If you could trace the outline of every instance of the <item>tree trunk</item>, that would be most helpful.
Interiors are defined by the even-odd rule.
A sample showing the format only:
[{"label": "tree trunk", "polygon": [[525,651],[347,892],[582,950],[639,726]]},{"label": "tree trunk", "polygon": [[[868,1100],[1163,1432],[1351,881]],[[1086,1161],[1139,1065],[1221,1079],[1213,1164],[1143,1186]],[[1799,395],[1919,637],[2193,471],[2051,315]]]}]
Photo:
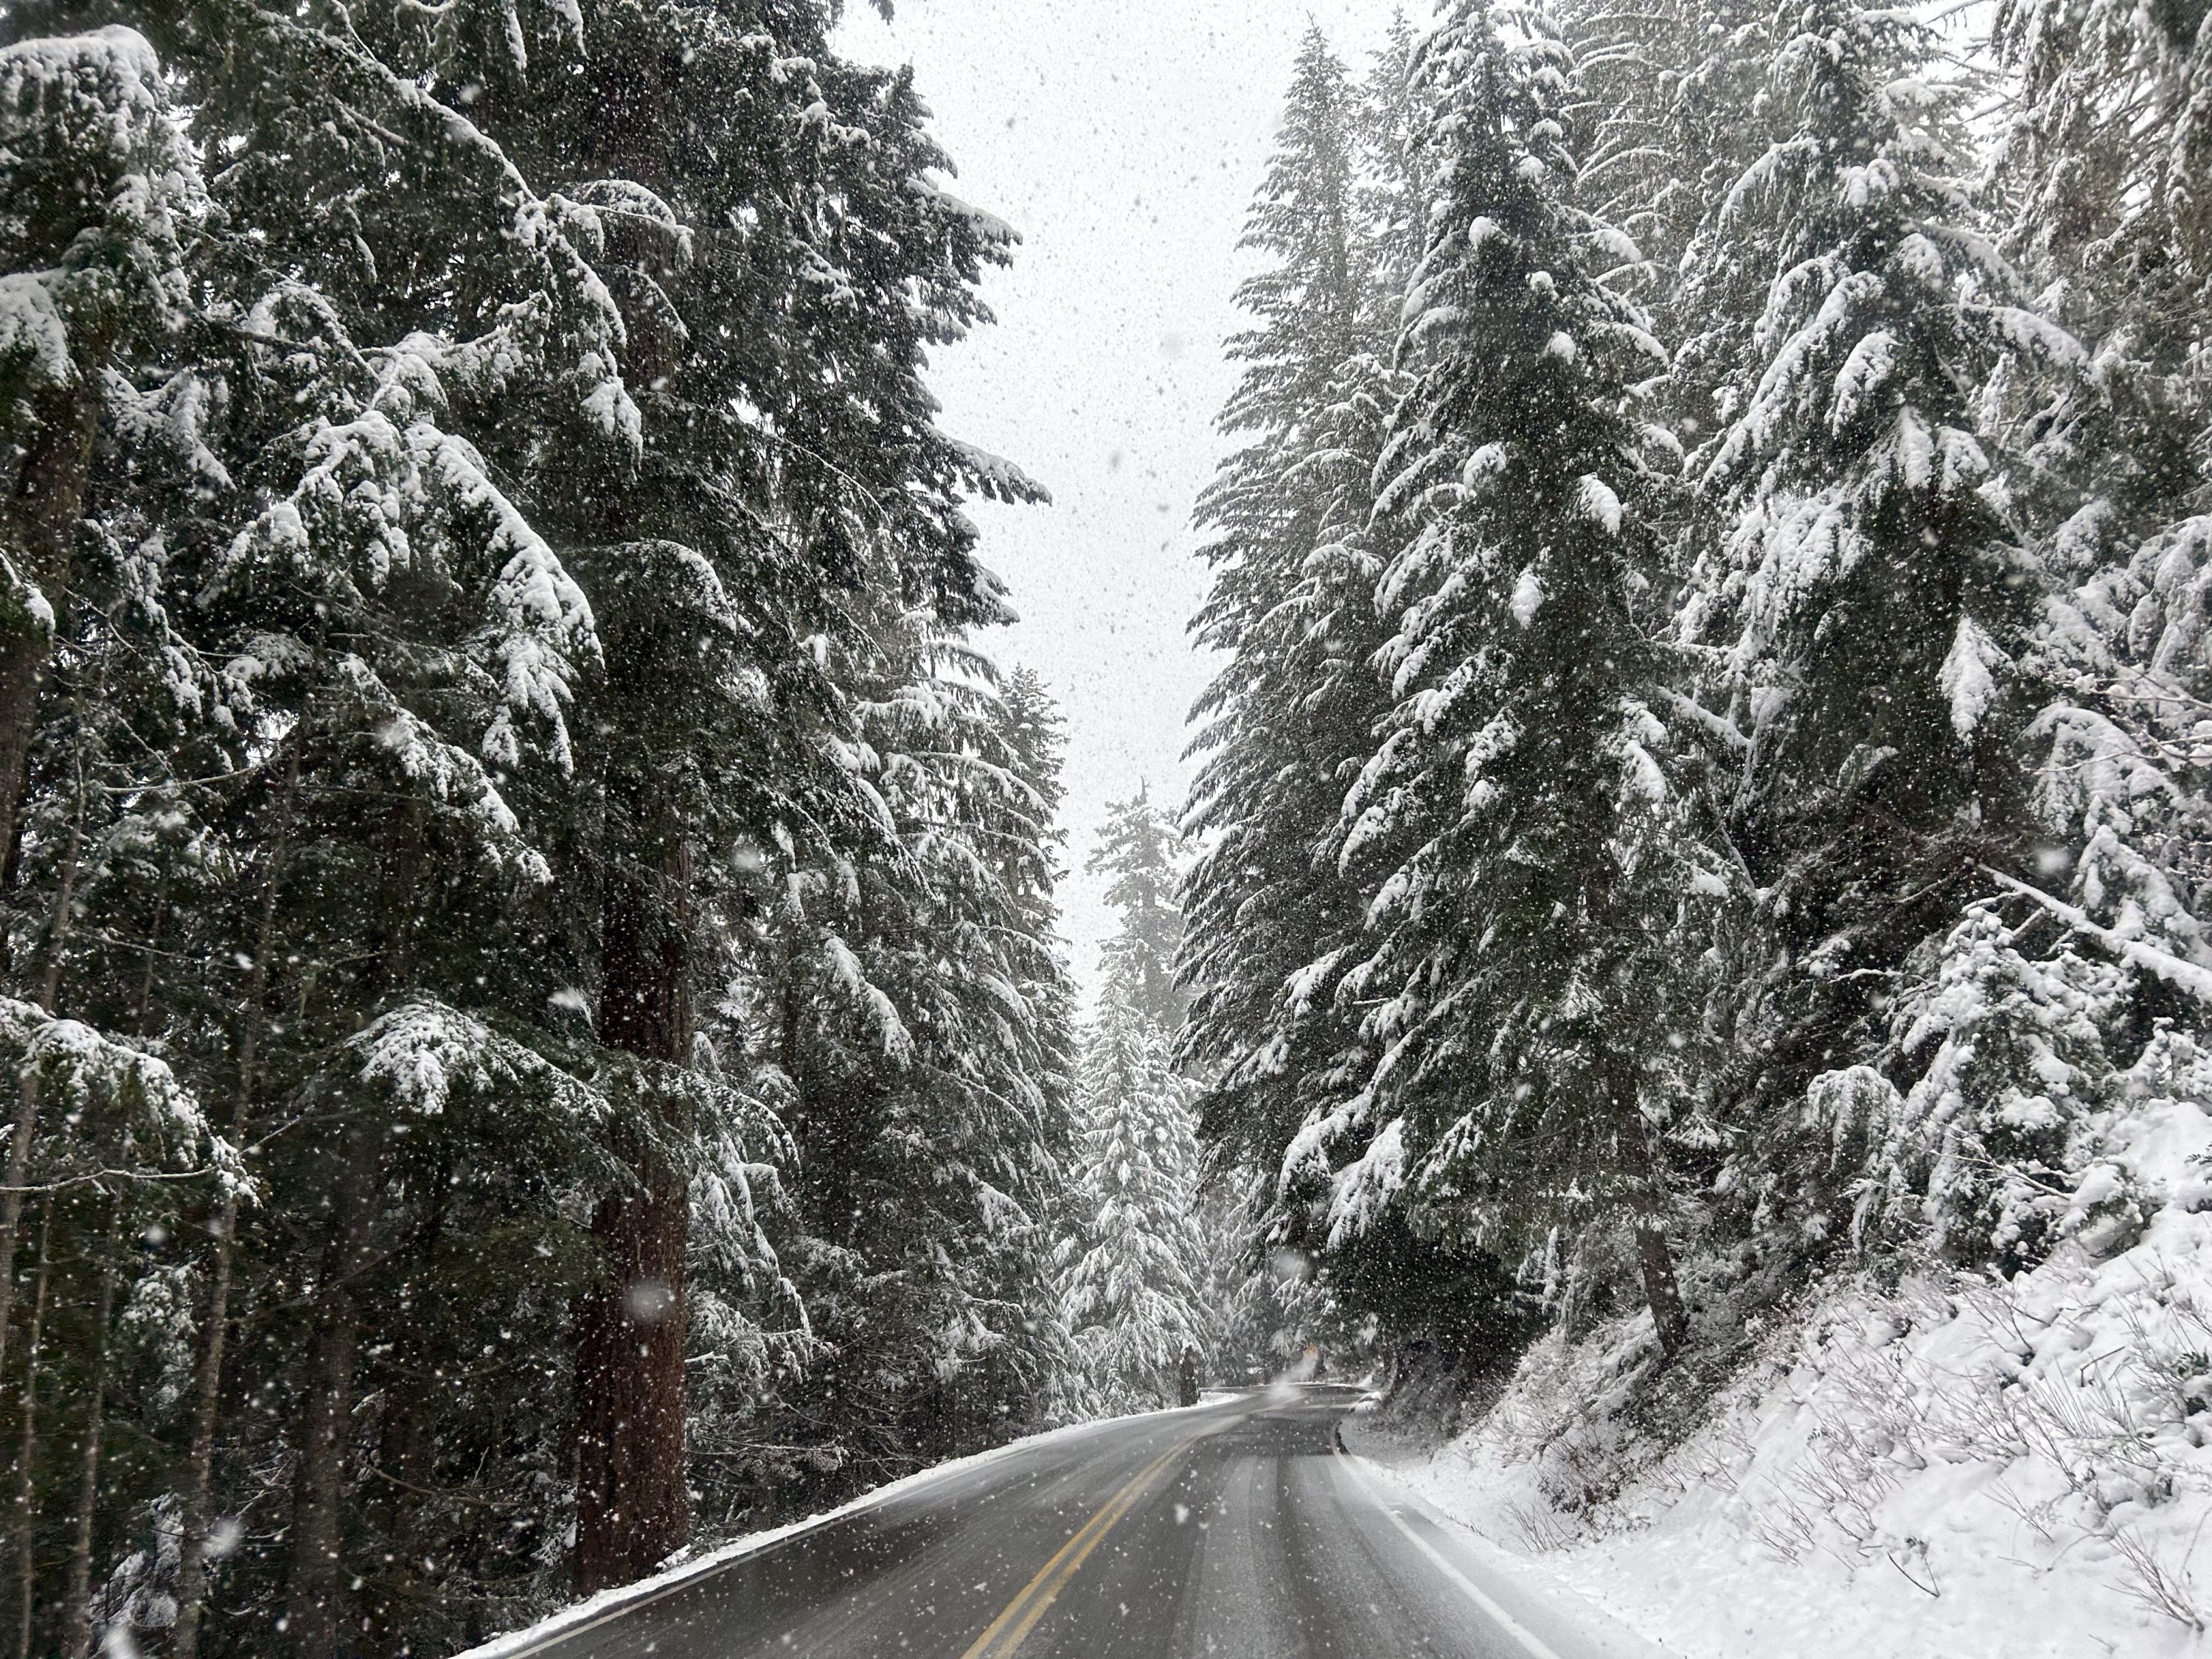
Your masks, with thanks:
[{"label": "tree trunk", "polygon": [[[0,1369],[4,1369],[9,1323],[13,1313],[15,1261],[29,1175],[40,1104],[39,1080],[34,1071],[26,1066],[17,1082],[18,1109],[8,1150],[6,1190],[0,1194]],[[63,964],[62,954],[73,920],[74,891],[82,848],[85,800],[81,773],[70,837],[60,870],[54,907],[49,921],[40,990],[40,1006],[49,1017],[56,1012]]]},{"label": "tree trunk", "polygon": [[[603,1255],[602,1281],[579,1310],[576,1345],[577,1537],[574,1569],[577,1588],[583,1595],[642,1577],[689,1539],[691,1520],[685,1465],[685,1273],[688,1243],[688,1196],[684,1175],[647,1144],[631,1158],[637,1188],[608,1195],[592,1223]],[[645,1060],[679,1065],[688,1060],[692,1030],[680,918],[658,909],[635,890],[617,889],[605,904],[602,947],[601,1042]],[[662,862],[670,889],[679,896],[689,887],[689,859],[673,846]],[[646,1108],[659,1115],[659,1127],[680,1132],[679,1108],[648,1088]]]},{"label": "tree trunk", "polygon": [[[0,553],[41,595],[55,616],[60,613],[70,573],[73,542],[82,517],[99,416],[100,351],[93,350],[73,385],[37,400],[29,443],[21,462],[15,494],[0,505]],[[0,608],[0,874],[13,874],[40,696],[55,644],[51,620]]]},{"label": "tree trunk", "polygon": [[34,1294],[25,1351],[25,1373],[22,1389],[15,1537],[19,1602],[17,1659],[31,1659],[36,1572],[35,1559],[37,1418],[37,1388],[50,1281],[52,1198],[49,1194],[41,1203]]},{"label": "tree trunk", "polygon": [[1641,1275],[1663,1356],[1670,1362],[1678,1357],[1690,1338],[1687,1318],[1680,1292],[1673,1257],[1662,1223],[1647,1213],[1639,1212],[1635,1225]]},{"label": "tree trunk", "polygon": [[374,1149],[358,1126],[342,1141],[334,1182],[332,1231],[311,1349],[313,1373],[301,1416],[287,1601],[287,1648],[302,1659],[332,1659],[337,1653],[345,1605],[342,1567],[349,1425],[361,1337],[356,1284],[367,1255],[372,1215]]},{"label": "tree trunk", "polygon": [[[212,1519],[213,1464],[240,1201],[235,1187],[226,1189],[213,1225],[210,1299],[195,1376],[195,1397],[179,1553],[178,1613],[170,1648],[170,1659],[195,1659],[206,1596],[206,1547]],[[238,1071],[229,1132],[233,1143],[241,1147],[251,1116],[265,1008],[279,884],[291,841],[307,733],[305,713],[292,733],[269,868],[265,871],[256,948],[241,1014]]]},{"label": "tree trunk", "polygon": [[120,1196],[111,1197],[94,1335],[95,1348],[88,1419],[79,1449],[79,1487],[74,1521],[65,1606],[65,1659],[93,1659],[96,1634],[91,1593],[91,1574],[100,1493],[99,1480],[103,1449],[106,1389],[109,1377],[111,1345],[110,1332],[118,1282],[116,1258],[121,1242],[123,1208]]},{"label": "tree trunk", "polygon": [[1616,1148],[1624,1176],[1644,1288],[1664,1359],[1671,1364],[1688,1342],[1689,1328],[1666,1230],[1663,1182],[1640,1105],[1639,1093],[1632,1073],[1617,1067],[1611,1082],[1616,1120]]}]

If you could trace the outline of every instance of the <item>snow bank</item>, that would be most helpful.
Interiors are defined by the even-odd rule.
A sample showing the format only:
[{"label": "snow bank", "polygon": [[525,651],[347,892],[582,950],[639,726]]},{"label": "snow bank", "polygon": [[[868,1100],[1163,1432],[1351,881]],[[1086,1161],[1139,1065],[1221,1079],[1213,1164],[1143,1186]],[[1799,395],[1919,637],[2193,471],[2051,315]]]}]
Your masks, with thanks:
[{"label": "snow bank", "polygon": [[1433,1455],[1401,1464],[1390,1475],[1493,1542],[1543,1562],[1633,1629],[1695,1659],[1917,1659],[1917,1656],[2168,1659],[2212,1652],[2212,1547],[2199,1547],[2212,1512],[2212,1119],[2193,1104],[2156,1097],[2139,1103],[2107,1137],[2108,1193],[2088,1181],[2074,1200],[2086,1224],[2045,1264],[2009,1281],[1931,1268],[1889,1290],[1865,1277],[1829,1281],[1790,1318],[1756,1333],[1754,1353],[1686,1437],[1666,1445],[1649,1429],[1648,1320],[1616,1322],[1577,1346],[1551,1337],[1526,1356],[1509,1390],[1480,1425]]}]

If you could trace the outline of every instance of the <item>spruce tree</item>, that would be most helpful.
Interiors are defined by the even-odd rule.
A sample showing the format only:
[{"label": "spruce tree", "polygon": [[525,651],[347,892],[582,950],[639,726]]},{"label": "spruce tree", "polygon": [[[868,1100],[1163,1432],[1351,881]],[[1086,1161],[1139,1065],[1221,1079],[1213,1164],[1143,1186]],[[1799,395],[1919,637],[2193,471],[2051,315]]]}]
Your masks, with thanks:
[{"label": "spruce tree", "polygon": [[[2033,708],[2022,672],[2045,578],[1991,479],[2004,453],[1982,421],[1978,390],[2006,360],[2061,368],[2079,358],[2071,338],[2019,305],[2011,272],[1969,220],[1950,95],[1926,76],[1933,40],[1900,15],[1819,0],[1778,15],[1765,90],[1775,135],[1714,210],[1693,257],[1763,275],[1767,290],[1757,325],[1740,336],[1749,384],[1722,395],[1726,424],[1701,458],[1703,491],[1722,514],[1722,536],[1692,573],[1680,626],[1692,649],[1708,647],[1707,730],[1730,756],[1723,830],[1756,915],[1716,1020],[1746,1060],[1736,1110],[1747,1129],[1784,1114],[1838,1058],[1879,1052],[1909,955],[1942,935],[1983,886],[1977,863],[2029,870],[2036,851],[2016,749]],[[1790,1136],[1744,1142],[1752,1165],[1786,1165]],[[1803,1217],[1817,1243],[1834,1220],[1824,1204]],[[1767,1189],[1748,1176],[1729,1184],[1741,1194]]]},{"label": "spruce tree", "polygon": [[1186,1350],[1206,1351],[1215,1334],[1206,1303],[1209,1243],[1200,1230],[1198,1149],[1186,1085],[1172,1067],[1167,1041],[1132,996],[1129,982],[1113,981],[1085,1036],[1078,1083],[1081,1154],[1077,1225],[1060,1246],[1060,1305],[1089,1380],[1108,1409],[1143,1409],[1172,1401],[1172,1375]]},{"label": "spruce tree", "polygon": [[2212,115],[2194,79],[2203,47],[2174,13],[2023,2],[2000,9],[1996,46],[2021,86],[1997,169],[2006,190],[2006,246],[2041,305],[2084,343],[2087,364],[2009,364],[1989,398],[2008,419],[2006,477],[2053,588],[2035,654],[2050,696],[2030,727],[2039,757],[2035,805],[2049,831],[2075,850],[2067,895],[2102,921],[2200,961],[2207,950],[2186,873],[2200,859],[2206,781],[2191,749],[2193,700],[2203,693],[2193,622],[2212,550],[2206,435],[2212,428],[2212,396],[2194,340],[2212,274],[2212,220],[2203,210],[2202,159],[2212,150]]},{"label": "spruce tree", "polygon": [[[1040,810],[1052,792],[1048,747],[1018,755],[1008,740],[1011,712],[958,672],[964,653],[938,647],[941,674],[872,698],[863,774],[878,781],[896,837],[872,857],[805,871],[784,897],[772,924],[785,962],[766,1008],[768,1051],[790,1081],[789,1121],[803,1160],[793,1189],[802,1234],[785,1254],[817,1336],[830,1346],[805,1394],[780,1406],[775,1439],[818,1446],[831,1466],[812,1490],[833,1492],[1015,1434],[1055,1411],[1073,1357],[1042,1275],[1066,1183],[1066,988],[1041,891],[1052,833]],[[1022,739],[1033,746],[1050,717],[1031,702]]]},{"label": "spruce tree", "polygon": [[[1377,563],[1366,532],[1383,428],[1407,378],[1387,361],[1395,306],[1385,267],[1421,217],[1406,59],[1412,47],[1402,19],[1367,88],[1356,92],[1316,31],[1302,47],[1278,150],[1243,240],[1275,262],[1237,292],[1255,325],[1233,340],[1231,353],[1249,366],[1220,424],[1246,437],[1200,498],[1196,516],[1216,574],[1193,630],[1228,660],[1193,714],[1206,723],[1192,747],[1201,758],[1186,826],[1205,847],[1184,884],[1188,925],[1177,970],[1192,999],[1181,1050],[1206,1082],[1200,1109],[1207,1139],[1273,1188],[1282,1155],[1335,1058],[1358,1048],[1357,1031],[1333,1005],[1334,980],[1361,927],[1364,900],[1328,856],[1343,793],[1387,704],[1368,660],[1383,638],[1372,599]],[[1296,1228],[1296,1216],[1268,1204],[1269,1224]]]},{"label": "spruce tree", "polygon": [[[9,252],[9,318],[100,320],[81,478],[32,454],[63,439],[51,329],[7,335],[9,477],[76,483],[64,587],[9,535],[8,607],[38,661],[6,836],[7,986],[23,1037],[97,1028],[110,1055],[157,1052],[216,1132],[152,1143],[124,1091],[32,1066],[23,1172],[70,1170],[92,1146],[146,1147],[109,1165],[192,1177],[57,1206],[37,1225],[94,1399],[146,1425],[127,1443],[64,1419],[110,1468],[86,1500],[51,1432],[33,1460],[39,1618],[81,1630],[107,1561],[124,1632],[177,1604],[175,1651],[250,1650],[277,1619],[301,1653],[458,1647],[544,1607],[564,1589],[565,1495],[580,1484],[580,1577],[595,1583],[652,1565],[686,1531],[687,1423],[757,1420],[823,1358],[798,1306],[809,1242],[788,1173],[801,1106],[762,1020],[787,969],[775,920],[795,881],[866,869],[878,975],[936,1042],[896,1109],[964,1140],[970,1162],[866,1271],[940,1249],[995,1436],[1025,1420],[1073,1369],[1034,1237],[1066,1183],[1066,991],[1050,947],[1045,750],[1000,736],[961,632],[1004,614],[958,501],[1037,494],[1014,470],[936,431],[921,354],[982,316],[973,283],[1008,234],[943,193],[909,78],[838,62],[821,11],[458,3],[430,13],[190,3],[145,18],[146,40],[94,33],[111,8],[73,0],[10,12],[9,106],[10,225],[40,243]],[[281,1513],[283,1532],[215,1559],[226,1516]],[[737,1513],[773,1504],[773,1474],[715,1491]],[[108,1242],[143,1214],[164,1233],[148,1254]],[[923,1376],[892,1406],[918,1421],[941,1389]],[[64,1135],[50,1109],[73,1091],[92,1103]],[[935,1180],[909,1159],[888,1191]]]},{"label": "spruce tree", "polygon": [[1152,800],[1148,786],[1141,786],[1136,796],[1110,805],[1086,866],[1091,872],[1110,875],[1105,899],[1120,913],[1121,922],[1102,951],[1103,973],[1154,1031],[1170,1038],[1182,1024],[1185,998],[1175,981],[1175,961],[1183,927],[1178,892],[1185,839],[1171,816]]},{"label": "spruce tree", "polygon": [[1573,60],[1543,15],[1517,6],[1458,4],[1422,49],[1417,70],[1431,104],[1435,192],[1427,252],[1407,304],[1407,338],[1425,358],[1381,459],[1378,514],[1394,538],[1378,596],[1394,634],[1380,657],[1395,701],[1377,749],[1346,800],[1340,866],[1377,870],[1365,955],[1338,983],[1378,1056],[1358,1095],[1307,1123],[1290,1156],[1335,1170],[1334,1229],[1340,1238],[1365,1231],[1403,1194],[1419,1225],[1480,1246],[1534,1249],[1553,1228],[1621,1227],[1632,1236],[1661,1346],[1671,1355],[1687,1335],[1669,1238],[1669,1199],[1656,1139],[1669,1111],[1640,981],[1657,970],[1684,882],[1664,826],[1663,731],[1649,708],[1659,665],[1636,610],[1650,550],[1638,507],[1645,478],[1627,387],[1662,360],[1632,305],[1595,279],[1617,261],[1620,235],[1574,205],[1577,169],[1566,139]]},{"label": "spruce tree", "polygon": [[[602,601],[609,655],[592,763],[605,815],[577,827],[580,874],[596,884],[599,1037],[649,1078],[693,1066],[705,991],[729,970],[775,975],[742,924],[777,881],[876,862],[892,851],[879,790],[864,763],[871,709],[897,702],[945,633],[1007,614],[957,502],[969,489],[1026,500],[1039,493],[1013,470],[939,433],[920,374],[922,353],[984,315],[972,288],[982,265],[1007,257],[1005,229],[945,196],[927,177],[945,160],[926,133],[910,76],[844,64],[827,47],[828,15],[812,7],[758,15],[606,8],[580,73],[552,80],[536,99],[487,93],[483,117],[548,176],[592,181],[571,190],[599,214],[626,331],[623,362],[639,393],[646,461],[624,490],[550,479],[546,503]],[[597,1225],[611,1271],[587,1318],[579,1427],[587,1478],[577,1570],[588,1586],[641,1572],[686,1535],[682,1266],[688,1224],[681,1149],[703,1129],[679,1088],[629,1149],[638,1188],[608,1197]],[[927,905],[923,871],[894,855],[885,867],[902,911]],[[720,849],[735,842],[764,860],[737,883]],[[804,1088],[792,1107],[800,1159],[814,1162]],[[642,1329],[632,1313],[641,1286],[647,1306],[676,1291],[666,1314]],[[730,112],[702,132],[701,110]]]}]

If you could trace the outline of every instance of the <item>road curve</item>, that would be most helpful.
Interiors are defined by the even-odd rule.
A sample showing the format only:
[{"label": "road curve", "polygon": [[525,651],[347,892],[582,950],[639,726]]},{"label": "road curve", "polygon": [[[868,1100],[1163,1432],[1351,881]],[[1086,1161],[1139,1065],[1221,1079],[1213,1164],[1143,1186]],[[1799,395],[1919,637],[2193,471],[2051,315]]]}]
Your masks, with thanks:
[{"label": "road curve", "polygon": [[1575,1627],[1473,1558],[1449,1528],[1371,1480],[1337,1449],[1334,1425],[1357,1396],[1348,1390],[1308,1388],[1244,1397],[1193,1411],[1158,1413],[1042,1437],[919,1483],[595,1616],[496,1650],[507,1659],[757,1659],[797,1654],[823,1659],[915,1654],[934,1659],[1403,1659],[1466,1656],[1477,1659],[1591,1659],[1598,1652]]}]

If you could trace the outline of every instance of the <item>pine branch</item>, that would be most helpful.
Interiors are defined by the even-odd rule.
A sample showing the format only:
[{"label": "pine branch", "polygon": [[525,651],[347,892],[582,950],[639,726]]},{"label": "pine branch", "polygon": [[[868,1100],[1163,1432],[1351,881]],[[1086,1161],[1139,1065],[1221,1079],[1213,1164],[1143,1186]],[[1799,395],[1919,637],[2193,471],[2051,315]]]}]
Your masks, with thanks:
[{"label": "pine branch", "polygon": [[2124,961],[2154,975],[2209,1006],[2212,1006],[2212,970],[2137,940],[2130,940],[2094,921],[2085,912],[1985,864],[1976,866],[1984,874],[2015,895],[2031,899],[2076,931],[2097,942]]}]

